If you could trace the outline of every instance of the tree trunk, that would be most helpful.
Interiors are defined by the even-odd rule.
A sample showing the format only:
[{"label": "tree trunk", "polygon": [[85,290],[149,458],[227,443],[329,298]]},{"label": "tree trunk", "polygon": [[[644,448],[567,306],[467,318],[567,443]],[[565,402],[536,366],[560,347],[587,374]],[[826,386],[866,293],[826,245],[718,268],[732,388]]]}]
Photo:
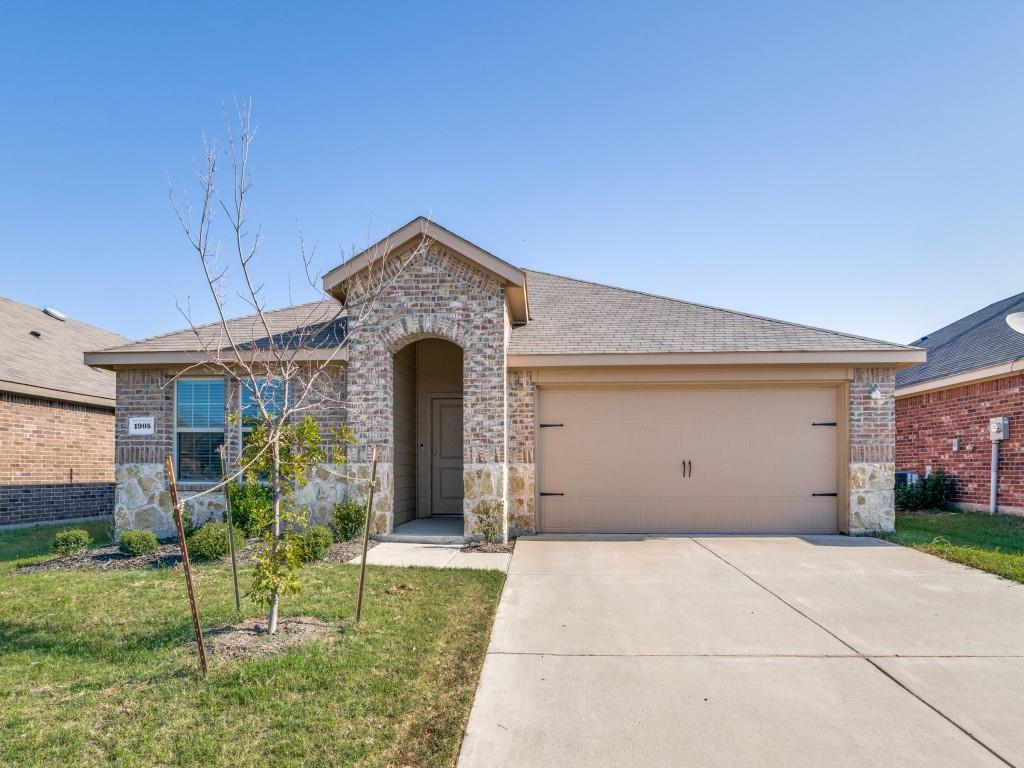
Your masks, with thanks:
[{"label": "tree trunk", "polygon": [[[274,441],[272,448],[272,492],[274,519],[273,526],[273,540],[270,554],[272,561],[276,556],[278,547],[280,543],[282,534],[281,515],[281,508],[280,447],[279,442]],[[278,615],[280,591],[280,586],[276,585],[272,592],[268,617],[268,634],[276,633],[278,625]]]},{"label": "tree trunk", "polygon": [[268,619],[268,634],[272,634],[276,633],[278,625],[279,593],[279,588],[275,587],[272,594]]}]

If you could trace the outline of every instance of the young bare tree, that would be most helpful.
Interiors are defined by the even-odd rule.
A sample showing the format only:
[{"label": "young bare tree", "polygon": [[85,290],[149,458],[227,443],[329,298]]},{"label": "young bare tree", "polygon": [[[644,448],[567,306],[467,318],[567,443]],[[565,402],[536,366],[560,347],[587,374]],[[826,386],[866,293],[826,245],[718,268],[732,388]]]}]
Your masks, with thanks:
[{"label": "young bare tree", "polygon": [[[179,375],[197,370],[218,373],[238,382],[239,399],[233,402],[229,423],[248,432],[245,448],[234,460],[226,479],[189,498],[227,490],[226,484],[238,478],[268,484],[272,501],[259,546],[251,594],[268,606],[267,632],[276,632],[281,593],[298,589],[301,563],[296,535],[306,526],[308,512],[296,503],[296,487],[306,483],[310,469],[319,462],[343,463],[345,443],[353,441],[341,418],[324,425],[323,413],[342,414],[349,410],[338,383],[341,352],[353,331],[376,319],[379,300],[408,263],[431,244],[424,236],[415,248],[400,257],[391,254],[386,243],[371,258],[357,298],[348,300],[345,307],[322,291],[320,276],[314,273],[315,247],[308,250],[300,231],[297,248],[306,280],[319,295],[317,301],[271,313],[265,308],[263,285],[253,272],[262,241],[260,226],[251,231],[247,205],[253,185],[249,155],[256,133],[251,104],[235,105],[235,126],[225,111],[225,141],[222,149],[214,142],[204,141],[202,159],[196,173],[200,192],[195,203],[187,192],[179,198],[171,186],[169,195],[179,222],[202,269],[217,320],[205,325],[194,324],[190,304],[180,308],[201,348],[196,362]],[[245,318],[230,319],[225,305],[230,278],[235,278],[237,295],[252,312]],[[221,258],[222,246],[216,225],[225,222],[228,258]],[[222,194],[219,180],[226,175],[228,193]],[[328,428],[327,446],[320,427]],[[351,479],[338,474],[339,482]]]}]

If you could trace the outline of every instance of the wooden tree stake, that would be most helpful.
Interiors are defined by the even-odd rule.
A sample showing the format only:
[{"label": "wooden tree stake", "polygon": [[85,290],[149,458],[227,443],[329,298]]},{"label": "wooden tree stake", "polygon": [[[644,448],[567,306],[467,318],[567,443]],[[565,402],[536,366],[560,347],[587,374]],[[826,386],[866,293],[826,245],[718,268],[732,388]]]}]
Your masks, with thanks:
[{"label": "wooden tree stake", "polygon": [[374,445],[372,452],[370,482],[368,496],[366,518],[365,520],[357,597],[356,616],[356,622],[360,622],[363,599],[367,553],[373,506],[373,500],[376,482],[376,476],[378,453],[378,446]]},{"label": "wooden tree stake", "polygon": [[228,534],[235,600],[237,613],[241,614],[240,598],[236,554],[233,533],[233,523],[230,496],[227,485],[228,466],[226,459],[226,446],[222,444],[218,449],[222,467],[222,475],[225,481],[225,499],[226,521],[228,525]]},{"label": "wooden tree stake", "polygon": [[182,516],[182,506],[179,500],[176,484],[172,458],[168,455],[165,459],[165,466],[175,522],[181,551],[183,568],[191,610],[202,671],[203,675],[207,674],[208,668],[201,626],[192,578]]}]

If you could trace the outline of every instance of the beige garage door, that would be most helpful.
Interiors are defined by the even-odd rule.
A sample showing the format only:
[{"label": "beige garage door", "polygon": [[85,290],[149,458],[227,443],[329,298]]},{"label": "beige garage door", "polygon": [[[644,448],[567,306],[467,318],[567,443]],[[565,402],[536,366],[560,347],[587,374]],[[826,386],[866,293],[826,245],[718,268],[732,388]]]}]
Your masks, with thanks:
[{"label": "beige garage door", "polygon": [[543,532],[835,532],[837,528],[838,391],[834,388],[762,387],[690,389],[541,390],[539,397],[538,459],[539,525]]}]

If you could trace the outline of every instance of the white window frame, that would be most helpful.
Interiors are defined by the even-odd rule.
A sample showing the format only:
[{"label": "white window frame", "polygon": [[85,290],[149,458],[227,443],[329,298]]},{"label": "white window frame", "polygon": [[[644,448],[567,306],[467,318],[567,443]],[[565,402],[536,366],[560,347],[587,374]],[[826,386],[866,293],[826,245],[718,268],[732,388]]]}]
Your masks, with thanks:
[{"label": "white window frame", "polygon": [[[221,433],[224,437],[222,442],[226,444],[227,430],[228,383],[225,377],[211,376],[189,376],[187,377],[178,377],[175,381],[173,401],[174,405],[173,412],[173,423],[174,427],[173,442],[173,459],[176,477],[180,483],[211,485],[216,484],[217,480],[205,480],[183,479],[180,470],[178,450],[178,433]],[[224,394],[223,398],[225,409],[222,428],[218,429],[211,428],[178,427],[178,405],[177,388],[180,381],[221,381],[224,388]]]}]

